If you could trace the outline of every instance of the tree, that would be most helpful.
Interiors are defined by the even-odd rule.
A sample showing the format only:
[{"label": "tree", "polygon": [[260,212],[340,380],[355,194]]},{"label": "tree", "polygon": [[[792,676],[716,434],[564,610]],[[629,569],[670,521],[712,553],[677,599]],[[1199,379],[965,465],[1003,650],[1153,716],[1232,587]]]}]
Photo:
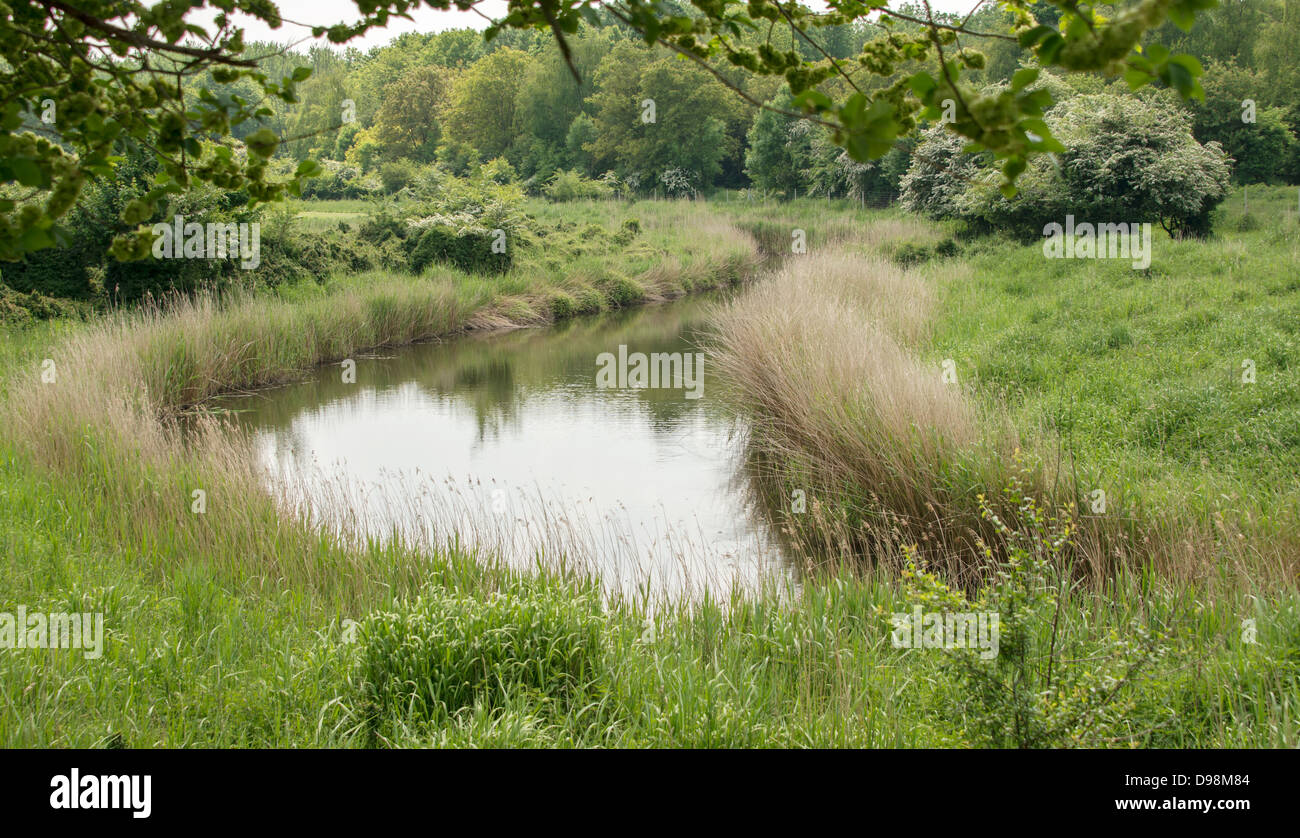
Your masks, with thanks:
[{"label": "tree", "polygon": [[569,159],[584,172],[589,175],[594,174],[595,162],[591,152],[586,149],[595,146],[598,134],[595,122],[588,114],[583,113],[578,115],[573,121],[566,136],[565,144]]},{"label": "tree", "polygon": [[298,89],[299,100],[286,117],[282,136],[299,138],[283,142],[276,152],[298,159],[333,155],[336,144],[336,133],[349,109],[348,102],[356,102],[348,89],[348,66],[332,50],[317,47],[309,51],[313,74]]},{"label": "tree", "polygon": [[622,160],[631,155],[631,146],[639,137],[643,110],[640,79],[643,70],[653,60],[650,50],[642,45],[622,40],[605,56],[595,73],[595,92],[586,100],[594,126],[594,139],[582,148],[591,155],[593,169],[610,169],[620,166]]},{"label": "tree", "polygon": [[[811,138],[807,130],[794,130],[807,124],[789,118],[773,110],[762,110],[758,114],[748,135],[749,148],[745,158],[746,172],[756,188],[788,195],[799,189],[807,190],[805,165],[811,156]],[[789,108],[792,98],[788,91],[773,101],[779,109]]]},{"label": "tree", "polygon": [[[264,127],[250,133],[237,145],[226,141],[234,127],[259,117],[259,104],[201,89],[196,103],[186,103],[182,79],[197,79],[207,72],[218,85],[246,79],[257,83],[264,94],[294,102],[296,85],[311,74],[302,67],[283,80],[270,80],[244,52],[243,33],[220,13],[211,32],[184,20],[203,0],[187,0],[151,5],[135,0],[102,0],[70,6],[58,0],[11,0],[0,35],[0,186],[9,186],[0,197],[0,259],[12,260],[55,243],[54,223],[70,209],[89,180],[114,177],[117,149],[129,137],[151,149],[159,167],[157,183],[123,209],[122,220],[132,228],[149,219],[164,198],[201,183],[246,191],[252,203],[273,200],[301,188],[301,179],[319,170],[306,162],[289,181],[275,182],[267,177],[267,161],[283,139]],[[121,258],[147,255],[150,239],[144,229],[114,243],[114,253]],[[237,8],[276,27],[281,22],[277,9],[267,2],[241,2]],[[184,38],[201,34],[200,46]]]},{"label": "tree", "polygon": [[1212,63],[1213,72],[1206,84],[1206,100],[1191,107],[1193,132],[1200,142],[1218,142],[1234,161],[1234,179],[1239,183],[1274,183],[1284,179],[1297,143],[1285,118],[1287,114],[1282,108],[1270,107],[1260,96],[1266,85],[1261,73],[1242,67]]},{"label": "tree", "polygon": [[[624,174],[636,172],[657,180],[673,169],[687,174],[696,187],[709,182],[720,172],[720,162],[732,149],[725,122],[717,115],[727,113],[727,91],[702,70],[671,56],[656,59],[654,52],[629,42],[621,42],[603,59],[596,75],[596,92],[589,99],[596,131],[595,140],[586,146],[597,168],[613,168]],[[683,175],[677,174],[672,182],[680,188]]]},{"label": "tree", "polygon": [[383,89],[383,103],[376,116],[374,137],[381,144],[388,159],[409,159],[421,162],[432,162],[441,136],[440,117],[448,97],[450,84],[448,71],[436,66],[419,66],[411,69],[397,81]]},{"label": "tree", "polygon": [[[1027,0],[1005,0],[1014,17],[1014,35],[974,30],[966,22],[917,9],[832,0],[825,12],[774,0],[713,0],[685,6],[658,0],[518,0],[486,31],[489,39],[520,29],[506,39],[531,48],[547,29],[576,76],[569,39],[582,23],[610,19],[690,60],[702,71],[724,80],[716,61],[755,75],[783,77],[801,116],[829,128],[835,142],[860,162],[883,156],[923,118],[937,119],[946,101],[956,101],[956,117],[947,127],[1000,160],[1003,194],[1014,194],[1016,180],[1035,155],[1063,150],[1041,118],[1050,101],[1024,89],[1028,82],[1017,72],[1010,95],[987,97],[961,78],[986,64],[971,42],[1014,39],[1036,65],[1071,72],[1123,73],[1132,86],[1163,82],[1186,98],[1201,95],[1199,62],[1157,44],[1139,52],[1143,35],[1169,19],[1186,31],[1215,0],[1137,0],[1117,10],[1051,0],[1060,22],[1040,22]],[[113,177],[115,144],[129,136],[153,150],[161,175],[144,196],[125,207],[122,220],[134,228],[149,217],[165,197],[203,183],[246,192],[253,205],[294,193],[320,168],[307,160],[285,181],[269,179],[267,162],[280,144],[294,139],[259,126],[237,145],[227,142],[235,126],[274,115],[274,111],[248,99],[202,94],[195,108],[185,101],[184,83],[210,71],[217,85],[254,80],[266,96],[296,101],[295,85],[309,77],[309,68],[297,68],[288,79],[271,79],[245,52],[243,34],[230,14],[237,11],[279,27],[280,13],[271,0],[221,0],[211,27],[193,20],[208,0],[74,0],[8,0],[0,31],[0,258],[11,259],[53,243],[51,229],[91,179]],[[467,118],[468,141],[495,157],[513,120],[513,94],[523,53],[503,48],[488,56],[515,55],[490,68],[517,72],[472,79],[485,92],[508,93],[495,112],[467,95],[453,97],[453,108]],[[418,7],[475,9],[479,0],[369,0],[358,4],[359,21],[313,28],[313,34],[339,44]],[[836,61],[824,47],[800,51],[824,29],[871,21],[890,31],[865,44],[856,62]],[[148,230],[137,227],[134,235],[114,242],[119,258],[148,253]],[[858,87],[864,72],[890,81],[880,88]],[[759,28],[780,33],[757,45],[744,39]],[[35,131],[34,115],[48,113],[52,102],[58,115]],[[734,83],[732,91],[762,106]],[[1281,21],[1293,37],[1294,19]],[[481,60],[468,75],[489,65]]]},{"label": "tree", "polygon": [[903,183],[904,206],[940,217],[960,217],[1030,236],[1040,235],[1045,222],[1062,222],[1068,213],[1084,220],[1112,222],[1158,222],[1173,235],[1200,235],[1209,232],[1211,213],[1227,194],[1229,162],[1217,143],[1199,144],[1192,135],[1188,113],[1160,96],[1150,101],[1111,94],[1084,94],[1068,99],[1048,112],[1046,120],[1052,131],[1070,146],[1057,160],[1039,159],[1019,178],[1020,192],[1011,199],[997,192],[997,173],[987,153],[973,155],[963,152],[960,143],[939,128],[929,130]]},{"label": "tree", "polygon": [[526,53],[507,48],[495,51],[476,62],[453,81],[446,121],[448,141],[452,144],[463,144],[476,150],[482,160],[504,155],[513,142],[516,134],[516,106],[519,87],[534,59]]},{"label": "tree", "polygon": [[562,55],[554,46],[545,51],[530,65],[519,87],[515,103],[518,134],[517,158],[524,176],[536,176],[545,181],[558,169],[571,165],[583,166],[587,155],[580,148],[576,158],[567,145],[567,139],[574,120],[582,114],[585,100],[592,91],[591,79],[601,60],[612,46],[609,33],[593,33],[574,38],[571,56],[583,82],[575,79]]}]

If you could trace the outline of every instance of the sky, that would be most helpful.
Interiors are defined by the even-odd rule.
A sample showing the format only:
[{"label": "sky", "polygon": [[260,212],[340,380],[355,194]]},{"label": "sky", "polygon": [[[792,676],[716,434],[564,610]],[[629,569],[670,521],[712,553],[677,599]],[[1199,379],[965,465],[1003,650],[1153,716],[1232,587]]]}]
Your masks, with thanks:
[{"label": "sky", "polygon": [[[310,37],[310,26],[355,21],[359,17],[354,0],[278,0],[277,5],[285,22],[279,29],[271,29],[257,19],[244,19],[245,40],[285,42]],[[387,43],[404,32],[435,32],[457,28],[484,29],[489,22],[475,12],[443,11],[421,8],[412,13],[413,20],[392,19],[386,28],[373,30],[362,37],[350,41],[346,46],[355,47],[364,51]],[[931,0],[932,8],[938,11],[968,12],[978,0]],[[485,0],[478,7],[484,14],[493,17],[504,14],[507,0]]]}]

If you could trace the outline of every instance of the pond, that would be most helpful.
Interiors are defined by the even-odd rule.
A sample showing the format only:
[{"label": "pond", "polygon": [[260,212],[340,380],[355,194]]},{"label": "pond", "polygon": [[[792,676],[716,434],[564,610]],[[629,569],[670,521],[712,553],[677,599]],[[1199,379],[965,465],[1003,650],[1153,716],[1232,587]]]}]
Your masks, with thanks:
[{"label": "pond", "polygon": [[556,327],[464,336],[440,343],[421,344],[323,367],[305,381],[223,401],[251,433],[270,480],[316,519],[349,520],[354,528],[381,539],[394,533],[440,545],[453,541],[494,552],[513,564],[552,563],[596,574],[612,594],[726,597],[732,590],[790,578],[776,536],[757,498],[753,471],[744,460],[745,425],[725,403],[702,336],[709,312],[721,298],[708,295],[564,322]]}]

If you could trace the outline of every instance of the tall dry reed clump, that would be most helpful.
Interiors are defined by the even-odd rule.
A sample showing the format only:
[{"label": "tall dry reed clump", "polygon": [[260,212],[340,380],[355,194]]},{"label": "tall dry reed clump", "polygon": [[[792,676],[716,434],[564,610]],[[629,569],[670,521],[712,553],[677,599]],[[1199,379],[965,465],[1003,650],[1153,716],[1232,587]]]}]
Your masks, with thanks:
[{"label": "tall dry reed clump", "polygon": [[970,553],[980,530],[976,498],[990,458],[970,456],[983,437],[979,415],[957,389],[944,384],[938,371],[923,365],[901,345],[920,336],[931,301],[928,290],[918,277],[874,256],[827,252],[789,259],[776,276],[724,310],[718,322],[719,366],[753,416],[752,444],[767,463],[788,464],[783,495],[804,488],[815,516],[835,516],[842,530],[827,540],[844,552],[866,547],[872,556],[893,555],[900,543],[921,542],[930,560]]},{"label": "tall dry reed clump", "polygon": [[444,284],[395,280],[296,304],[265,298],[174,300],[165,306],[115,315],[75,333],[50,352],[57,378],[44,384],[37,373],[11,382],[0,416],[14,444],[91,510],[103,533],[165,574],[187,564],[231,576],[291,580],[317,590],[342,586],[357,594],[367,561],[390,560],[405,548],[395,544],[383,555],[325,535],[297,520],[284,520],[260,473],[247,438],[210,416],[182,414],[181,409],[218,393],[285,380],[316,364],[371,347],[445,335],[459,327],[471,307]]},{"label": "tall dry reed clump", "polygon": [[[896,559],[902,545],[916,543],[923,557],[959,581],[972,580],[981,563],[981,543],[997,546],[997,533],[980,516],[979,495],[995,495],[1016,471],[1017,435],[1005,418],[980,407],[957,386],[944,383],[939,366],[922,362],[906,348],[923,338],[932,298],[920,274],[899,268],[878,256],[832,251],[790,258],[774,277],[721,311],[717,324],[718,365],[753,418],[750,444],[755,462],[766,466],[771,498],[788,511],[792,491],[805,490],[809,515],[785,514],[787,529],[813,562],[847,560],[867,554],[875,562]],[[1036,486],[1042,478],[1024,470],[1024,477]]]},{"label": "tall dry reed clump", "polygon": [[[787,259],[776,275],[720,311],[716,324],[717,366],[753,419],[749,450],[764,504],[781,520],[793,546],[809,564],[898,561],[902,546],[916,544],[921,557],[961,586],[975,584],[989,564],[985,546],[1000,558],[1005,548],[997,528],[981,513],[981,495],[995,515],[1013,529],[1021,522],[1003,491],[1015,480],[1023,492],[1071,520],[1071,546],[1066,553],[1077,575],[1101,583],[1124,571],[1153,569],[1169,577],[1212,579],[1225,567],[1238,579],[1294,575],[1294,540],[1254,538],[1221,525],[1207,526],[1182,509],[1148,509],[1136,498],[1123,498],[1125,514],[1093,514],[1088,508],[1088,489],[1077,484],[1077,470],[1054,435],[1038,430],[1025,444],[1001,407],[959,386],[943,383],[939,364],[921,362],[915,348],[924,344],[933,297],[922,270],[905,270],[867,251],[851,252],[854,242]],[[806,492],[807,514],[791,512],[791,492]],[[961,264],[939,261],[924,270],[964,270]]]}]

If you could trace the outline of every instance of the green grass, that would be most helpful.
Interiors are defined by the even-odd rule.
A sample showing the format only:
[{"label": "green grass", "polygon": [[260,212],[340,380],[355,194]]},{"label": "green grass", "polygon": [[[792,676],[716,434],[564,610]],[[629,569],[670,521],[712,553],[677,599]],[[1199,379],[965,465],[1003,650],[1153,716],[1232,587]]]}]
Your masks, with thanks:
[{"label": "green grass", "polygon": [[[1300,511],[1300,280],[1294,272],[1300,256],[1295,187],[1251,187],[1251,212],[1261,223],[1243,226],[1239,190],[1220,212],[1216,236],[1206,241],[1172,241],[1157,229],[1150,270],[1133,270],[1125,260],[1048,260],[1037,245],[1018,245],[999,238],[971,241],[962,254],[969,271],[951,271],[944,282],[931,345],[923,351],[932,360],[955,359],[960,379],[983,397],[1006,406],[1018,428],[1049,457],[1074,457],[1084,491],[1100,488],[1117,501],[1109,507],[1122,515],[1126,506],[1184,510],[1197,519],[1277,536],[1295,531]],[[1243,383],[1243,365],[1248,359],[1254,362],[1255,383]]]},{"label": "green grass", "polygon": [[[549,300],[596,291],[609,306],[617,276],[664,295],[706,286],[722,262],[683,246],[694,232],[672,227],[682,205],[537,206],[537,215],[571,223],[554,247],[565,263],[554,272],[542,247],[502,282],[434,271],[421,278],[364,275],[290,287],[233,306],[115,332],[116,342],[89,344],[112,370],[85,382],[61,364],[59,391],[45,392],[30,381],[42,357],[56,357],[95,325],[52,323],[0,334],[6,426],[0,441],[0,610],[103,611],[108,635],[104,657],[92,662],[71,651],[0,650],[0,745],[76,747],[291,746],[977,746],[989,743],[969,683],[943,653],[892,648],[888,615],[907,608],[906,592],[888,578],[846,572],[809,577],[799,589],[720,603],[604,603],[591,580],[511,571],[461,548],[424,552],[315,534],[306,522],[283,517],[245,469],[243,448],[224,436],[202,437],[190,447],[156,427],[157,414],[120,411],[106,397],[147,380],[155,408],[269,380],[365,344],[414,337],[486,314],[546,318]],[[1141,626],[1169,648],[1144,674],[1122,721],[1079,732],[1084,744],[1207,747],[1300,746],[1300,596],[1291,584],[1225,578],[1213,587],[1134,572],[1068,595],[1061,610],[1062,650],[1086,665]],[[1105,376],[1108,353],[1131,353],[1148,342],[1184,350],[1233,346],[1231,335],[1197,341],[1181,337],[1182,298],[1147,291],[1168,313],[1113,326],[1105,302],[1073,303],[1083,320],[1028,334],[1026,350],[1004,350],[1002,339],[1068,298],[1029,251],[967,243],[968,274],[937,290],[935,336],[927,351],[990,370],[1050,339],[1063,356],[1045,361],[1079,387],[1090,381],[1074,364]],[[866,213],[800,204],[728,213],[783,243],[792,224],[810,229],[810,242],[876,249],[900,232],[931,252],[948,236],[893,213]],[[1228,313],[1206,327],[1265,337],[1270,307],[1295,305],[1276,261],[1286,247],[1261,238],[1240,249],[1259,279],[1239,317]],[[569,258],[593,222],[612,234],[630,212],[638,217],[646,260],[628,268],[600,244],[583,271],[570,270]],[[1158,372],[1190,386],[1206,374],[1191,351],[1169,357],[1155,353],[1100,392],[1108,405]],[[1007,397],[1018,421],[1030,426],[1053,399],[1046,385],[998,388],[995,375],[970,375],[977,394]],[[1159,458],[1139,445],[1115,455],[1105,441],[1137,433],[1115,416],[1087,451],[1144,474]],[[1251,448],[1263,435],[1237,445],[1243,464],[1284,484],[1267,498],[1276,510],[1287,496],[1283,474]],[[1232,244],[1229,239],[1170,251],[1208,274]],[[188,490],[197,479],[209,488],[213,503],[201,522],[188,512]],[[1200,289],[1225,306],[1234,296],[1206,279]],[[1244,619],[1257,620],[1258,643],[1244,642]],[[1095,332],[1101,355],[1076,351]],[[1256,416],[1250,407],[1226,402],[1233,416]],[[1009,282],[1023,283],[1010,296],[991,293]],[[1143,491],[1173,486],[1149,475]],[[987,330],[958,321],[988,315]],[[1090,280],[1122,287],[1122,276]],[[1260,363],[1260,387],[1274,370]],[[30,427],[9,420],[45,416]],[[1232,482],[1212,467],[1209,479]],[[353,638],[343,621],[360,622]]]},{"label": "green grass", "polygon": [[[487,567],[464,555],[435,554],[424,563],[425,581],[406,593],[423,601],[380,597],[369,616],[258,575],[237,579],[196,561],[160,579],[150,564],[167,544],[120,544],[104,538],[75,489],[25,468],[8,453],[0,463],[0,544],[3,548],[4,608],[20,601],[32,609],[103,611],[109,628],[104,658],[94,662],[68,651],[5,651],[0,657],[0,744],[9,746],[106,747],[427,746],[926,747],[981,745],[982,737],[962,724],[966,685],[944,666],[943,653],[892,649],[884,613],[906,609],[893,585],[850,577],[826,578],[794,595],[661,610],[652,622],[633,603],[602,610],[592,583]],[[1132,621],[1175,630],[1188,650],[1171,657],[1147,679],[1130,719],[1139,744],[1172,747],[1297,746],[1300,708],[1300,597],[1253,602],[1245,596],[1200,603],[1190,592],[1150,591],[1122,581],[1099,602],[1080,595],[1064,610],[1065,634],[1084,653],[1102,647],[1108,632],[1130,633]],[[1259,618],[1258,644],[1240,643],[1242,618]],[[361,620],[354,643],[345,642],[345,619]]]}]

